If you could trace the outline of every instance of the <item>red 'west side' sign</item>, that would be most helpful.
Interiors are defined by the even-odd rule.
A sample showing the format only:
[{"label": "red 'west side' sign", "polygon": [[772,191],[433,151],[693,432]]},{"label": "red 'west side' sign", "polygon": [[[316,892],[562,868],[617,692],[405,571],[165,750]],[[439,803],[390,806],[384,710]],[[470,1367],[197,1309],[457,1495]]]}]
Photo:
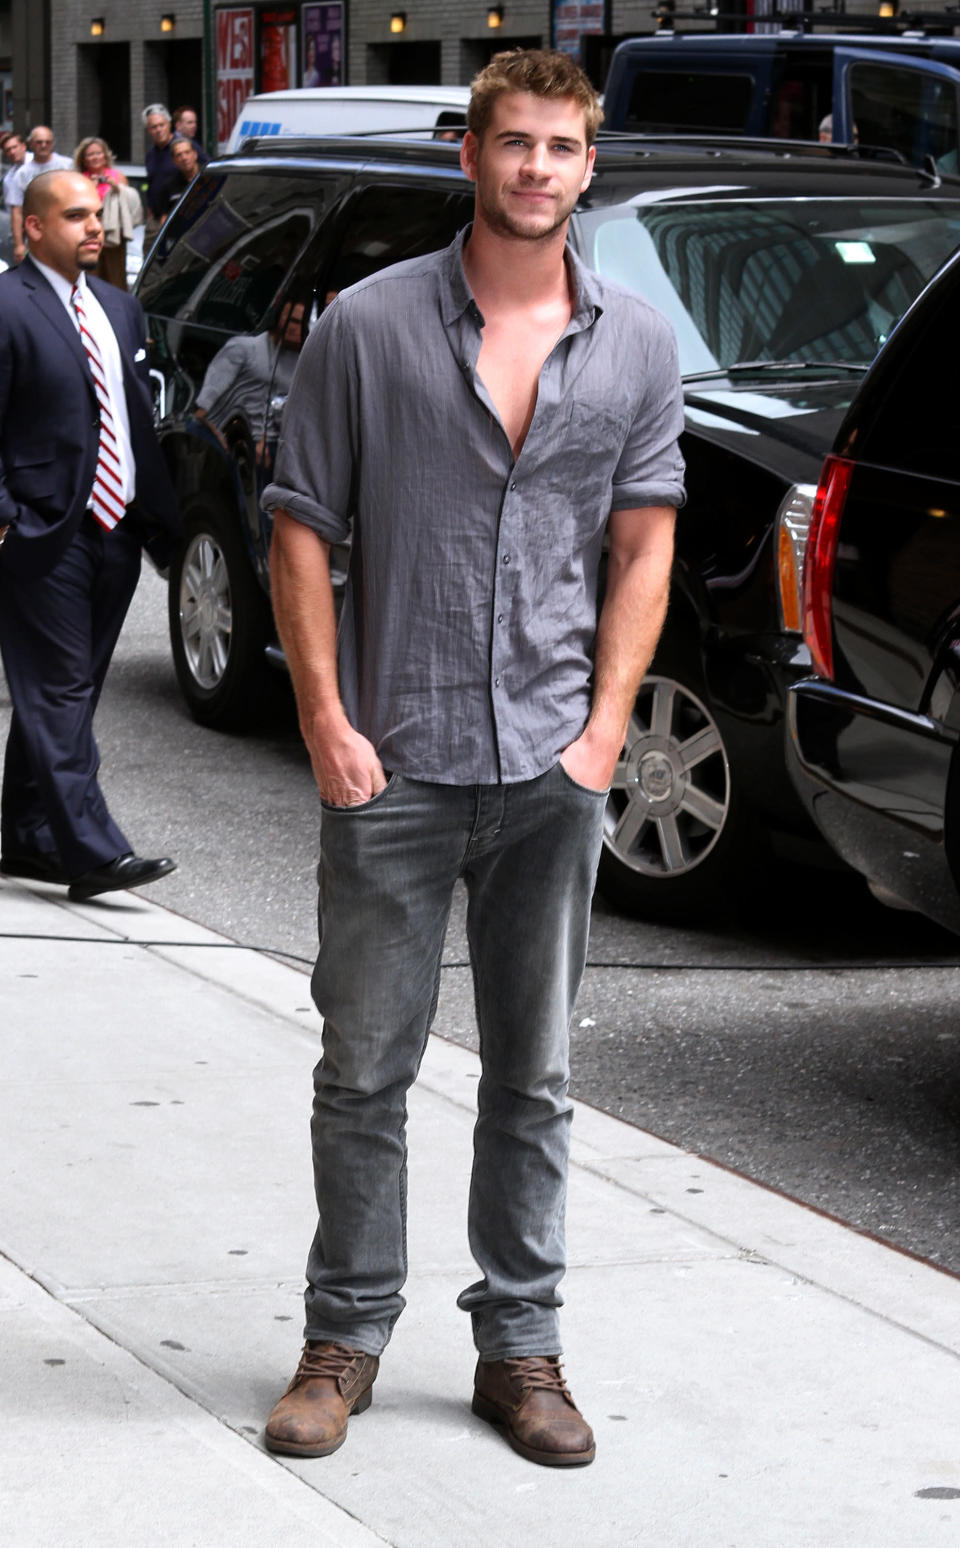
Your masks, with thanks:
[{"label": "red 'west side' sign", "polygon": [[255,58],[254,51],[254,12],[252,8],[219,9],[216,13],[217,75],[217,152],[225,151],[234,125],[246,100],[254,91]]}]

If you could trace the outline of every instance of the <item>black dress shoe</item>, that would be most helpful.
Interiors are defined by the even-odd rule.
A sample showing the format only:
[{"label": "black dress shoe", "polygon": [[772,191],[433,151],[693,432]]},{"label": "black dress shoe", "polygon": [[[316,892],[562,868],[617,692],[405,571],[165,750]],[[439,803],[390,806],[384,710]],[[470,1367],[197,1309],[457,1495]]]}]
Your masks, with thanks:
[{"label": "black dress shoe", "polygon": [[165,876],[176,869],[176,863],[170,858],[147,859],[128,853],[108,863],[93,869],[70,881],[68,895],[71,901],[83,901],[106,892],[141,886]]},{"label": "black dress shoe", "polygon": [[0,858],[0,873],[16,878],[35,880],[64,885],[68,884],[69,879],[56,853],[37,852],[31,855],[8,855]]}]

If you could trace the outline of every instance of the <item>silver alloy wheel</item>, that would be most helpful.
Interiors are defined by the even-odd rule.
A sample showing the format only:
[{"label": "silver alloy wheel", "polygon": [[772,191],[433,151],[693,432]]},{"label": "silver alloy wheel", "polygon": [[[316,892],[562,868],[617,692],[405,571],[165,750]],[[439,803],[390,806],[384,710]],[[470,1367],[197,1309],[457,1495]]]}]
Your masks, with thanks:
[{"label": "silver alloy wheel", "polygon": [[195,683],[204,690],[214,690],[222,682],[228,663],[233,624],[230,578],[222,547],[209,533],[201,532],[190,540],[182,562],[179,598],[180,629],[185,659]]},{"label": "silver alloy wheel", "polygon": [[628,870],[653,878],[675,877],[695,869],[710,853],[722,833],[730,808],[730,773],[721,734],[708,709],[694,693],[673,679],[650,675],[641,685],[621,759],[617,765],[604,817],[604,844],[609,853]]}]

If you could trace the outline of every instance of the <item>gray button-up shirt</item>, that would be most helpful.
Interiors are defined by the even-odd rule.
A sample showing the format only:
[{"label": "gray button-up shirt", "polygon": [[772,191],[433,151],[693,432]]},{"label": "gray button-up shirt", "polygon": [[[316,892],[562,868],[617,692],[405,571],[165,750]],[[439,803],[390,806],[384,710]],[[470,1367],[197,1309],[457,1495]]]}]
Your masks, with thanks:
[{"label": "gray button-up shirt", "polygon": [[682,503],[682,402],[674,336],[665,319],[638,296],[599,278],[567,250],[576,298],[570,323],[541,369],[535,413],[517,461],[493,402],[476,371],[483,320],[463,274],[461,233],[449,249],[384,269],[336,298],[304,344],[287,405],[275,477],[262,498],[265,509],[281,508],[334,544],[353,534],[350,573],[339,633],[340,691],[349,720],[374,744],[385,767],[423,780],[453,784],[513,782],[541,775],[582,731],[590,710],[598,565],[610,510]]}]

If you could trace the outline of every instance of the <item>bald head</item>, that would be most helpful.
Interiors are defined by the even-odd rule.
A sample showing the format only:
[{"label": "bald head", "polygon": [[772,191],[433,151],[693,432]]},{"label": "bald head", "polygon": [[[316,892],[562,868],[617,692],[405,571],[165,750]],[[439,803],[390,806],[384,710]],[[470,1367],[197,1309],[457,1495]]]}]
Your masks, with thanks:
[{"label": "bald head", "polygon": [[52,131],[49,127],[40,125],[33,128],[29,136],[28,143],[36,161],[42,164],[50,160],[54,150],[54,137]]},{"label": "bald head", "polygon": [[33,214],[42,216],[57,199],[70,196],[65,190],[67,185],[72,182],[82,181],[80,174],[59,170],[40,174],[32,179],[24,193],[23,202],[23,215],[24,219]]},{"label": "bald head", "polygon": [[89,178],[73,171],[55,171],[35,177],[24,192],[23,221],[32,256],[73,282],[81,270],[94,269],[104,243],[100,218],[101,201],[94,184]]}]

